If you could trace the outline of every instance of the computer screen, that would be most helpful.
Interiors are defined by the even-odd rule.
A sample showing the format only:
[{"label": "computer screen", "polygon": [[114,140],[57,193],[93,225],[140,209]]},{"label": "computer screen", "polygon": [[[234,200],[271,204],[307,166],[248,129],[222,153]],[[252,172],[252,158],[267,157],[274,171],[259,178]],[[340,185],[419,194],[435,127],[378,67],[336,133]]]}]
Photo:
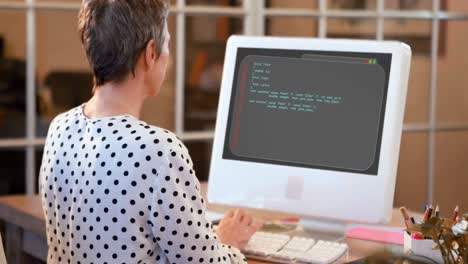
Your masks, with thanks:
[{"label": "computer screen", "polygon": [[238,48],[223,152],[223,159],[349,172],[374,176],[378,174],[380,152],[392,55],[391,53],[377,53],[256,48]]}]

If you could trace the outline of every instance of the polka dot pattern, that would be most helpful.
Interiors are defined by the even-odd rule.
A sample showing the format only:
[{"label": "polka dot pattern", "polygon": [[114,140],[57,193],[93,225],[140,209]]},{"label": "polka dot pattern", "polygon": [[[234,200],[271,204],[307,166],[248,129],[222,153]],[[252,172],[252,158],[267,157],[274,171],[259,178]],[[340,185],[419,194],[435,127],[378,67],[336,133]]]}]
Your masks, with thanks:
[{"label": "polka dot pattern", "polygon": [[47,239],[49,248],[47,263],[246,263],[245,259],[238,249],[221,244],[213,230],[210,222],[205,219],[206,205],[200,194],[200,185],[196,177],[188,150],[174,134],[161,128],[149,125],[131,116],[126,115],[94,119],[90,119],[83,115],[83,105],[60,115],[54,119],[49,129],[40,171],[39,189],[46,220]]}]

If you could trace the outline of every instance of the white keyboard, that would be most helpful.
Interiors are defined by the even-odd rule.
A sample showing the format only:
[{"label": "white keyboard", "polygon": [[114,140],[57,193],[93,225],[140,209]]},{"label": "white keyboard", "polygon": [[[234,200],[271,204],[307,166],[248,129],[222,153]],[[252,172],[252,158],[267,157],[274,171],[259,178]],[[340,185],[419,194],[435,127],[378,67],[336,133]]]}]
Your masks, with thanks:
[{"label": "white keyboard", "polygon": [[347,244],[321,240],[315,241],[314,239],[301,237],[291,237],[285,234],[281,234],[265,232],[256,232],[249,241],[243,252],[251,258],[266,260],[271,262],[282,263],[334,263],[341,259],[348,252],[348,248]]}]

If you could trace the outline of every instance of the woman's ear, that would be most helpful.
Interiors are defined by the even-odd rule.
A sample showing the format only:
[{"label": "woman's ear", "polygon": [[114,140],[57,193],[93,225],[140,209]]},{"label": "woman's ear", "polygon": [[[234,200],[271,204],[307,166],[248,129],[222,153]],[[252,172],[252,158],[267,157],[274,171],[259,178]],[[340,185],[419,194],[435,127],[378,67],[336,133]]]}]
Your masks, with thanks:
[{"label": "woman's ear", "polygon": [[145,50],[145,63],[147,67],[147,69],[151,69],[155,64],[157,59],[156,47],[155,43],[153,39],[151,39],[147,44]]}]

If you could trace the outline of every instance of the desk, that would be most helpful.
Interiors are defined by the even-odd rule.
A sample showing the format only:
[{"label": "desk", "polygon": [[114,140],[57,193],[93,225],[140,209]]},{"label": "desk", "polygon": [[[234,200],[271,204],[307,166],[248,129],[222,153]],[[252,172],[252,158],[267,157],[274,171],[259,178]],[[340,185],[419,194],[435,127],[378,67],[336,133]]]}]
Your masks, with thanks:
[{"label": "desk", "polygon": [[[9,263],[14,263],[18,264],[25,263],[24,258],[24,253],[45,261],[47,257],[47,249],[45,223],[44,217],[39,196],[14,195],[0,198],[0,220],[4,221],[6,225],[5,240],[5,250],[7,257]],[[377,251],[386,250],[401,251],[403,247],[396,245],[392,245],[354,239],[346,239],[350,249],[350,261],[367,256]],[[290,215],[250,209],[246,209],[246,211],[264,219],[269,220],[287,217],[292,217]],[[224,212],[230,208],[229,207],[208,204],[209,211]],[[400,227],[403,228],[399,215],[392,219],[390,226]],[[206,183],[202,183],[202,195],[206,194]],[[249,260],[249,263],[256,264],[261,264],[265,262]]]},{"label": "desk", "polygon": [[37,258],[45,261],[47,257],[47,247],[45,222],[41,204],[40,196],[33,196],[16,195],[12,196],[0,197],[0,220],[5,221],[5,251],[8,263],[26,263],[23,252]]}]

